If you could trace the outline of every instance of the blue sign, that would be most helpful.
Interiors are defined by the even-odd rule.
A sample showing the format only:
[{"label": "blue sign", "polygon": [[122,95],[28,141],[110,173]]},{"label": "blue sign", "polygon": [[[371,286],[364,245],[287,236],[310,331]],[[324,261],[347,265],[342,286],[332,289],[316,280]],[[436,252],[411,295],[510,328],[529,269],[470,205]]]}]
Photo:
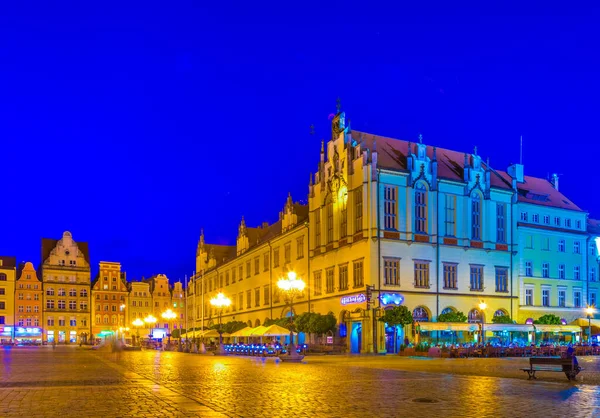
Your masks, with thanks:
[{"label": "blue sign", "polygon": [[357,294],[359,295],[355,295],[345,296],[341,298],[341,304],[343,305],[361,303],[366,302],[366,298],[367,299],[365,294]]},{"label": "blue sign", "polygon": [[42,331],[41,328],[35,327],[17,327],[15,330],[15,335],[18,336],[32,336],[41,335]]},{"label": "blue sign", "polygon": [[380,300],[382,305],[400,305],[404,302],[404,297],[400,294],[396,293],[384,293],[380,295]]}]

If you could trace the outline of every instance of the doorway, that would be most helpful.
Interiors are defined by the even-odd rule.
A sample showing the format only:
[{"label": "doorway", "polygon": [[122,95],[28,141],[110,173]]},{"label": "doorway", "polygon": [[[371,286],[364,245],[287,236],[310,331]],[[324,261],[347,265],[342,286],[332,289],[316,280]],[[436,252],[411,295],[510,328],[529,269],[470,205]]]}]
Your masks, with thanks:
[{"label": "doorway", "polygon": [[355,353],[357,354],[361,352],[362,348],[362,326],[361,322],[352,322],[351,341],[351,353]]}]

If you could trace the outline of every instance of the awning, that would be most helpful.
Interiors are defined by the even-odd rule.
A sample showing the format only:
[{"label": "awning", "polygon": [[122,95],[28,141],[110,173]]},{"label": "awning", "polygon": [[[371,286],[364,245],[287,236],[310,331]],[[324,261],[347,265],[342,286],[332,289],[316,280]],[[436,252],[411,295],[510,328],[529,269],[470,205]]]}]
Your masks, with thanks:
[{"label": "awning", "polygon": [[581,327],[577,325],[546,325],[538,324],[534,326],[537,332],[549,332],[558,333],[562,332],[567,333],[581,333]]},{"label": "awning", "polygon": [[466,323],[444,322],[421,322],[419,324],[421,331],[465,331],[472,332],[479,331],[479,325],[477,324]]},{"label": "awning", "polygon": [[[575,325],[579,326],[585,330],[587,333],[587,329],[590,325],[590,321],[586,318],[579,318],[572,322],[571,321],[571,325]],[[600,334],[600,319],[591,319],[592,334]]]},{"label": "awning", "polygon": [[530,332],[534,331],[533,325],[521,324],[484,324],[484,330],[487,331],[500,332],[504,331],[511,332]]},{"label": "awning", "polygon": [[231,334],[231,337],[247,337],[248,335],[253,329],[252,327],[246,327],[242,329],[235,332]]}]

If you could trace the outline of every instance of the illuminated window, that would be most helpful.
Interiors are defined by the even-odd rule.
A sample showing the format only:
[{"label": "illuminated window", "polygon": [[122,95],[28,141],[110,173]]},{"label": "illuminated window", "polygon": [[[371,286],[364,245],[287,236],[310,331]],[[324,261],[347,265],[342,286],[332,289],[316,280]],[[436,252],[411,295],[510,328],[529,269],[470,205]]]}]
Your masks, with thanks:
[{"label": "illuminated window", "polygon": [[456,196],[452,195],[446,195],[445,200],[445,235],[453,237],[456,236],[456,231],[455,227],[456,223],[455,216]]},{"label": "illuminated window", "polygon": [[444,289],[457,289],[457,263],[443,263],[443,267]]},{"label": "illuminated window", "polygon": [[322,272],[320,271],[316,271],[318,272],[314,272],[314,286],[313,284],[314,291],[314,295],[316,296],[321,295],[322,289]]},{"label": "illuminated window", "polygon": [[471,200],[471,219],[472,223],[471,226],[471,238],[474,240],[482,240],[481,231],[482,218],[481,213],[481,198],[479,193],[474,193]]},{"label": "illuminated window", "polygon": [[334,267],[327,269],[326,274],[326,293],[330,293],[334,292]]},{"label": "illuminated window", "polygon": [[340,291],[347,290],[348,288],[348,266],[349,265],[345,264],[339,266],[338,280],[339,282],[339,289]]},{"label": "illuminated window", "polygon": [[400,259],[384,258],[384,284],[390,286],[400,286],[399,271],[399,267]]},{"label": "illuminated window", "polygon": [[497,242],[502,243],[506,243],[506,223],[505,219],[506,209],[506,205],[502,203],[497,203],[496,208],[496,213],[497,227],[496,225],[497,233]]},{"label": "illuminated window", "polygon": [[355,189],[353,196],[354,196],[355,218],[355,225],[354,232],[356,233],[361,232],[363,228],[362,224],[363,198],[362,189],[360,186],[356,191]]},{"label": "illuminated window", "polygon": [[505,267],[496,267],[496,272],[495,270],[496,275],[495,279],[496,283],[496,292],[508,292],[508,269]]},{"label": "illuminated window", "polygon": [[302,259],[304,256],[304,245],[303,247],[304,237],[302,236],[298,238],[297,239],[296,243],[297,247],[297,259]]},{"label": "illuminated window", "polygon": [[470,290],[475,291],[479,291],[483,290],[483,283],[484,279],[483,274],[483,266],[479,265],[470,265]]},{"label": "illuminated window", "polygon": [[359,288],[364,286],[364,279],[363,262],[364,261],[361,260],[357,261],[353,261],[353,280],[354,288]]},{"label": "illuminated window", "polygon": [[385,229],[392,230],[397,230],[397,188],[393,186],[384,186],[384,225]]},{"label": "illuminated window", "polygon": [[417,288],[429,288],[429,262],[421,261],[414,261],[414,275],[415,279],[414,286]]},{"label": "illuminated window", "polygon": [[427,227],[427,190],[424,184],[420,182],[417,186],[415,190],[415,229],[416,233],[426,234],[428,230]]},{"label": "illuminated window", "polygon": [[326,206],[327,216],[327,242],[328,244],[333,242],[333,238],[334,236],[333,232],[334,230],[333,205],[331,201],[329,201]]}]

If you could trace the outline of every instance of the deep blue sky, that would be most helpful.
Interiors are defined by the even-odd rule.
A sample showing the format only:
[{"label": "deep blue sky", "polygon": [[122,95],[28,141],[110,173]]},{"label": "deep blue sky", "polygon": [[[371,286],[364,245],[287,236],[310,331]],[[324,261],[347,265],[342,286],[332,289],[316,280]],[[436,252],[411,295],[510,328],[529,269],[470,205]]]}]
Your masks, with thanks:
[{"label": "deep blue sky", "polygon": [[[523,134],[525,173],[544,177],[551,172],[561,173],[561,189],[593,216],[600,216],[597,198],[600,106],[598,10],[448,11],[430,7],[435,16],[385,7],[370,10],[332,3],[313,8],[280,4],[277,9],[228,3],[224,9],[207,9],[179,2],[176,9],[157,9],[147,3],[119,8],[1,10],[0,17],[0,129],[3,201],[0,253],[39,263],[41,237],[59,238],[64,230],[71,230],[75,240],[89,241],[94,273],[100,260],[120,261],[130,278],[165,273],[174,280],[192,272],[200,227],[204,227],[209,242],[233,242],[242,214],[250,225],[276,220],[289,191],[298,200],[306,197],[309,172],[317,169],[321,139],[329,136],[328,118],[339,96],[354,129],[410,140],[422,132],[425,143],[469,152],[474,146],[500,170],[518,159],[519,136]],[[309,136],[309,124],[316,124],[316,136]]]}]

